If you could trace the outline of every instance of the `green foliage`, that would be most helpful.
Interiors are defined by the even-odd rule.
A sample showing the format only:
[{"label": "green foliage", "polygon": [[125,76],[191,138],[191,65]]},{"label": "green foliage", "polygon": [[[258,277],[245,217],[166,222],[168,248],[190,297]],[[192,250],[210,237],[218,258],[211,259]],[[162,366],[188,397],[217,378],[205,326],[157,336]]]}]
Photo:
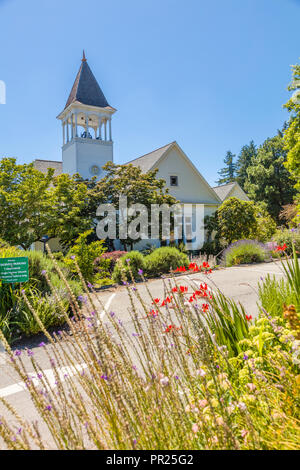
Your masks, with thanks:
[{"label": "green foliage", "polygon": [[235,181],[236,177],[236,164],[232,162],[236,156],[230,151],[227,151],[225,159],[224,158],[225,167],[218,171],[218,173],[220,176],[219,180],[217,182],[218,185],[220,185],[228,183]]},{"label": "green foliage", "polygon": [[72,273],[77,273],[76,263],[77,263],[84,278],[89,282],[94,282],[95,268],[94,262],[96,258],[99,260],[97,278],[101,279],[109,276],[108,270],[110,261],[101,257],[102,254],[106,252],[107,249],[104,245],[104,240],[88,243],[88,237],[92,234],[93,230],[89,230],[79,235],[79,236],[65,258],[64,263],[71,268]]},{"label": "green foliage", "polygon": [[278,229],[275,233],[272,238],[276,243],[276,244],[281,246],[285,243],[287,245],[287,249],[286,250],[288,254],[292,254],[293,250],[293,246],[294,244],[296,250],[300,255],[300,234],[299,230],[293,228],[291,229],[284,228],[282,229]]},{"label": "green foliage", "polygon": [[227,267],[241,264],[258,262],[262,262],[266,259],[267,253],[265,247],[261,244],[252,240],[241,240],[232,244],[224,251],[223,256],[223,262]]},{"label": "green foliage", "polygon": [[229,243],[241,239],[249,238],[256,233],[257,229],[256,209],[254,203],[250,201],[243,201],[234,197],[231,197],[223,202],[217,211],[217,216],[218,230],[221,238],[223,238]]},{"label": "green foliage", "polygon": [[[105,176],[97,184],[95,191],[97,195],[106,202],[111,203],[118,207],[120,196],[127,197],[127,203],[128,207],[134,204],[143,204],[150,212],[151,208],[151,204],[167,204],[172,205],[177,202],[175,198],[169,194],[165,180],[156,178],[157,170],[150,171],[143,174],[141,169],[132,165],[116,165],[109,161],[103,168],[105,172]],[[123,241],[125,248],[132,248],[134,243],[138,243],[139,239],[133,240],[129,238]],[[128,217],[128,225],[138,216],[135,215]],[[119,229],[119,221],[117,217],[117,233]]]},{"label": "green foliage", "polygon": [[170,272],[170,270],[173,270],[180,266],[186,266],[189,264],[189,260],[188,256],[184,253],[180,252],[177,248],[173,247],[161,247],[152,252],[150,255],[146,256],[145,260],[146,272],[151,276],[158,276],[162,274]]},{"label": "green foliage", "polygon": [[126,254],[119,259],[116,264],[113,273],[112,278],[114,282],[121,283],[125,280],[130,281],[132,280],[132,276],[136,280],[141,280],[141,274],[139,274],[139,270],[145,271],[145,258],[140,252],[136,251],[131,251]]},{"label": "green foliage", "polygon": [[295,293],[285,279],[278,279],[274,276],[272,277],[268,274],[265,278],[261,284],[260,282],[258,286],[259,292],[259,298],[261,306],[269,315],[273,316],[278,316],[284,304],[288,305],[292,304],[296,305],[296,297]]},{"label": "green foliage", "polygon": [[295,304],[297,311],[300,311],[300,267],[298,258],[295,247],[293,244],[293,256],[291,260],[287,258],[286,260],[286,264],[282,264],[283,269],[287,278],[287,282],[290,288],[295,296]]},{"label": "green foliage", "polygon": [[238,342],[247,337],[249,333],[247,321],[245,316],[246,314],[243,306],[234,302],[234,300],[228,298],[218,290],[213,296],[211,303],[213,309],[208,311],[206,319],[209,329],[215,336],[217,343],[226,347],[231,357],[239,354],[241,350]]},{"label": "green foliage", "polygon": [[3,158],[0,162],[0,211],[1,215],[0,236],[9,243],[27,249],[35,242],[41,240],[42,236],[47,235],[51,238],[59,237],[62,243],[68,246],[77,235],[92,226],[93,217],[84,209],[88,202],[88,190],[85,184],[74,176],[63,174],[54,178],[54,169],[48,169],[46,175],[34,168],[33,164],[18,165],[14,158]]},{"label": "green foliage", "polygon": [[295,182],[291,177],[291,175],[284,165],[287,159],[287,153],[285,149],[281,133],[274,137],[267,139],[259,148],[256,157],[252,159],[251,164],[247,170],[248,177],[245,183],[245,189],[250,199],[256,202],[265,202],[268,213],[279,223],[279,215],[284,205],[292,203],[296,193],[294,187]]},{"label": "green foliage", "polygon": [[296,184],[296,189],[300,190],[300,64],[292,65],[292,81],[287,89],[294,92],[292,96],[285,105],[285,108],[291,113],[288,125],[284,132],[284,141],[285,149],[287,152],[287,158],[285,165],[288,170],[294,179]]},{"label": "green foliage", "polygon": [[244,145],[241,150],[240,155],[239,153],[238,160],[236,166],[237,167],[236,172],[236,180],[243,190],[244,188],[245,190],[245,183],[247,179],[247,170],[249,166],[250,166],[252,161],[257,155],[257,150],[253,140],[251,140],[249,144],[250,145]]},{"label": "green foliage", "polygon": [[265,242],[269,241],[276,231],[276,223],[272,217],[268,213],[266,209],[257,204],[255,207],[256,211],[257,227],[255,232],[253,232],[253,236],[260,242]]},{"label": "green foliage", "polygon": [[[66,310],[69,308],[69,295],[65,285],[58,275],[53,261],[41,252],[35,251],[22,251],[12,247],[8,247],[5,243],[5,247],[0,248],[0,257],[8,257],[12,256],[17,257],[24,256],[28,257],[29,265],[29,281],[22,284],[16,284],[14,290],[11,284],[7,284],[0,281],[0,329],[10,341],[18,337],[20,333],[28,335],[37,333],[41,331],[40,327],[22,298],[21,289],[25,291],[38,312],[39,316],[48,327],[64,323],[65,319],[61,317],[59,307],[54,297],[43,273],[45,271],[49,277],[51,285],[55,287]],[[65,277],[68,281],[74,294],[78,296],[82,291],[81,283],[77,280],[70,280],[70,270],[65,266],[60,263],[60,267]]]}]

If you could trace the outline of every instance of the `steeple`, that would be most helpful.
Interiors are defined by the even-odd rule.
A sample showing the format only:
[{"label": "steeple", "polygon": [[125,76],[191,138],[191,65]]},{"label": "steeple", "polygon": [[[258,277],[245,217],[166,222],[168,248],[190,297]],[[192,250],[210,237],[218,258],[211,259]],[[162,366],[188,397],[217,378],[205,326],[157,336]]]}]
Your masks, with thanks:
[{"label": "steeple", "polygon": [[71,174],[78,172],[85,178],[89,178],[94,175],[100,177],[102,172],[101,167],[109,161],[113,161],[112,120],[112,116],[116,110],[109,105],[103,93],[86,60],[85,51],[83,51],[80,67],[63,111],[57,117],[62,123],[63,145],[62,149],[63,165],[63,172]]},{"label": "steeple", "polygon": [[72,103],[76,101],[82,104],[100,107],[103,108],[110,107],[101,89],[88,64],[85,56],[85,52],[83,50],[83,55],[80,67],[75,80],[66,104],[65,109]]}]

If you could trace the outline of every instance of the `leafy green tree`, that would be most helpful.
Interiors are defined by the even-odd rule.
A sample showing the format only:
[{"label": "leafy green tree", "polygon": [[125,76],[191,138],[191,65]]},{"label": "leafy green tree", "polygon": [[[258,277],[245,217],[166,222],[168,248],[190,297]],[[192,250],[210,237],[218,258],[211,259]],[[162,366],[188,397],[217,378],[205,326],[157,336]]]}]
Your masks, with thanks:
[{"label": "leafy green tree", "polygon": [[237,156],[231,153],[231,151],[227,151],[225,159],[224,158],[225,167],[218,171],[218,173],[220,176],[219,180],[217,182],[218,185],[220,185],[228,183],[235,181],[236,177],[236,165],[234,162],[234,158]]},{"label": "leafy green tree", "polygon": [[44,174],[35,169],[32,164],[17,165],[15,158],[3,158],[0,162],[0,236],[6,241],[12,245],[20,246],[25,249],[29,248],[33,242],[40,240],[43,235],[47,234],[49,226],[49,213],[53,204],[52,193],[50,188],[54,170],[50,169]]},{"label": "leafy green tree", "polygon": [[[178,201],[168,193],[165,180],[156,178],[157,170],[147,172],[143,173],[141,169],[130,164],[126,165],[116,165],[109,161],[103,168],[105,172],[105,176],[98,182],[93,191],[94,202],[99,203],[103,201],[114,204],[117,209],[120,196],[127,197],[127,203],[128,207],[137,203],[145,205],[150,215],[151,212],[151,204],[166,204],[173,205]],[[133,242],[130,238],[123,240],[125,247],[128,245],[132,248]],[[128,217],[128,223],[136,217],[136,216]],[[117,230],[118,228],[118,219],[117,221]]]},{"label": "leafy green tree", "polygon": [[16,158],[3,158],[0,163],[0,237],[12,245],[20,246],[24,249],[29,249],[32,243],[41,240],[42,236],[48,235],[49,239],[58,237],[67,245],[81,233],[91,227],[92,219],[89,214],[84,215],[84,208],[88,199],[88,188],[81,182],[77,182],[76,178],[64,174],[53,178],[54,169],[48,169],[46,175],[34,168],[33,164],[16,165]]},{"label": "leafy green tree", "polygon": [[292,203],[295,192],[294,186],[295,182],[291,177],[290,173],[286,168],[284,164],[287,159],[287,153],[285,149],[281,132],[279,132],[275,137],[267,139],[259,148],[256,156],[252,161],[247,170],[247,179],[245,183],[245,189],[249,197],[256,202],[264,202],[268,213],[278,222],[280,221],[279,216],[283,206],[287,204]]},{"label": "leafy green tree", "polygon": [[238,158],[236,166],[236,180],[240,186],[244,189],[245,182],[247,178],[247,169],[250,165],[252,161],[257,155],[257,150],[253,140],[251,140],[249,144],[243,146],[239,155]]},{"label": "leafy green tree", "polygon": [[224,239],[229,244],[237,240],[251,238],[253,237],[257,230],[256,208],[253,201],[244,201],[234,197],[231,197],[224,201],[217,211],[217,220],[220,237]]},{"label": "leafy green tree", "polygon": [[288,88],[289,91],[293,91],[293,95],[285,105],[285,107],[290,113],[290,118],[286,128],[284,131],[284,141],[285,149],[287,152],[287,159],[285,163],[286,168],[288,169],[295,181],[295,187],[298,192],[295,201],[298,205],[298,209],[294,220],[295,224],[300,222],[300,64],[292,66],[292,81]]}]

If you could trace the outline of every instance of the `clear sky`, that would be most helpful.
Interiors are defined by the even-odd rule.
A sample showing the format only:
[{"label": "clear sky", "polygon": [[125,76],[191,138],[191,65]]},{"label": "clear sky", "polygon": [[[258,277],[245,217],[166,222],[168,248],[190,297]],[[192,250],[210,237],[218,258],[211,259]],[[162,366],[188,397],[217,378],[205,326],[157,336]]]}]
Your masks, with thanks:
[{"label": "clear sky", "polygon": [[61,124],[55,118],[63,108],[80,65],[83,47],[86,52],[87,60],[109,103],[118,110],[113,119],[114,156],[116,163],[122,163],[176,140],[210,184],[214,184],[227,149],[237,154],[241,147],[252,139],[258,144],[276,133],[288,116],[282,105],[290,97],[286,89],[291,77],[290,65],[298,62],[300,55],[300,0],[84,0],[0,0],[0,80],[5,81],[7,89],[7,105],[0,104],[0,156],[14,156],[21,162],[29,162],[36,158],[60,160],[62,139]]}]

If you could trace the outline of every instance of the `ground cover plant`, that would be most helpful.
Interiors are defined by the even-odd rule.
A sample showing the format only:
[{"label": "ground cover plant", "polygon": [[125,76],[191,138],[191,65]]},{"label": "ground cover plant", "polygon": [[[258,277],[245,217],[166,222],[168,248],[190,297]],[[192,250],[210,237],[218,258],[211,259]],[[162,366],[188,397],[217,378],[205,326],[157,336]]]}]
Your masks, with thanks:
[{"label": "ground cover plant", "polygon": [[254,240],[240,240],[233,243],[226,248],[223,253],[222,260],[222,264],[228,267],[230,266],[248,263],[259,262],[264,262],[268,255],[268,251],[265,245]]},{"label": "ground cover plant", "polygon": [[[39,345],[47,353],[54,380],[42,373],[32,350],[11,350],[0,332],[1,339],[5,344],[10,365],[25,383],[40,419],[48,429],[52,440],[43,441],[39,425],[25,420],[1,397],[1,404],[11,415],[10,420],[1,415],[0,436],[2,446],[12,449],[48,448],[73,449],[299,449],[299,393],[300,383],[299,358],[300,323],[297,308],[278,304],[272,315],[263,309],[259,318],[255,320],[238,305],[208,285],[210,275],[204,275],[204,281],[197,285],[172,277],[163,280],[164,294],[161,299],[153,298],[148,288],[148,298],[141,295],[132,275],[132,284],[126,286],[130,302],[131,328],[122,323],[122,312],[106,312],[105,319],[101,315],[103,308],[94,294],[92,286],[85,285],[85,318],[75,295],[71,296],[74,318],[70,319],[60,302],[61,312],[69,326],[72,336],[66,331],[51,335],[44,329],[48,342]],[[299,291],[298,260],[294,252],[294,260],[287,265],[291,289]],[[23,291],[24,301],[29,304],[32,315],[44,328],[34,308]],[[26,368],[28,360],[35,372],[29,375]],[[59,300],[59,295],[52,285],[53,292]]]}]

